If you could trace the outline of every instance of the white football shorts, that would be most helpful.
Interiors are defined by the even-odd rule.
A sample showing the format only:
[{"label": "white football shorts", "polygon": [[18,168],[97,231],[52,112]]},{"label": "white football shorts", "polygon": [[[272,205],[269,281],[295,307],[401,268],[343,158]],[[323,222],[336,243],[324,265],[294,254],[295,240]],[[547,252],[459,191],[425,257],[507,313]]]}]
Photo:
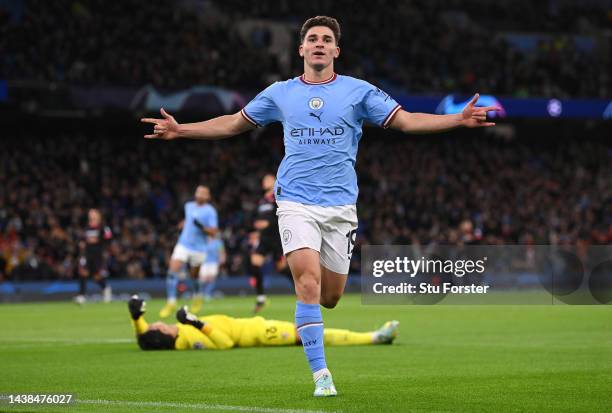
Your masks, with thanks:
[{"label": "white football shorts", "polygon": [[211,262],[207,263],[205,263],[200,266],[199,275],[199,279],[201,280],[206,279],[215,278],[218,276],[219,270],[219,263]]},{"label": "white football shorts", "polygon": [[352,254],[354,246],[357,227],[357,214],[355,205],[332,206],[328,207],[308,205],[290,201],[278,201],[277,215],[282,247],[284,255],[301,248],[310,248],[319,252],[321,265],[334,272],[341,274],[348,274]]},{"label": "white football shorts", "polygon": [[190,265],[190,267],[197,267],[202,265],[206,258],[206,252],[201,252],[192,250],[185,247],[183,245],[177,244],[174,249],[172,253],[171,259],[181,261]]}]

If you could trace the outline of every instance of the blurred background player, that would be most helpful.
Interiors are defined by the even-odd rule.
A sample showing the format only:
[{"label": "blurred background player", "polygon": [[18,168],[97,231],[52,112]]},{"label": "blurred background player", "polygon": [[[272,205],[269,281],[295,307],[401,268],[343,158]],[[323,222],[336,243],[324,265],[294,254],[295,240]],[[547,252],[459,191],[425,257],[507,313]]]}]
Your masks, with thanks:
[{"label": "blurred background player", "polygon": [[112,291],[110,286],[107,282],[107,274],[105,270],[104,253],[104,249],[107,243],[112,237],[112,232],[108,226],[103,226],[101,212],[97,209],[93,208],[88,211],[88,221],[83,238],[80,243],[81,257],[79,261],[79,275],[80,287],[79,294],[75,297],[75,301],[79,304],[83,304],[86,300],[87,284],[88,279],[91,277],[96,281],[102,290],[103,302],[110,302],[112,298]]},{"label": "blurred background player", "polygon": [[[186,306],[177,311],[176,316],[179,323],[172,325],[161,322],[148,324],[143,316],[146,310],[146,302],[134,295],[127,304],[140,348],[144,350],[169,350],[207,349],[223,350],[238,347],[281,346],[301,345],[299,331],[292,322],[265,319],[261,317],[243,318],[235,318],[224,315],[213,315],[199,318],[189,312]],[[388,321],[377,331],[367,332],[357,332],[341,329],[324,329],[324,339],[327,345],[337,346],[348,345],[391,344],[397,336],[398,321]]]},{"label": "blurred background player", "polygon": [[214,291],[216,280],[219,274],[220,266],[224,264],[226,259],[225,247],[223,241],[218,234],[213,237],[209,238],[206,258],[204,263],[200,267],[198,277],[196,284],[194,297],[191,309],[193,313],[199,313],[204,299],[208,300],[212,299]]},{"label": "blurred background player", "polygon": [[207,253],[209,237],[215,236],[218,230],[218,220],[217,211],[209,202],[211,197],[209,187],[200,184],[195,190],[195,200],[186,203],[184,209],[184,217],[181,234],[172,254],[169,266],[166,283],[167,297],[167,302],[158,315],[163,318],[167,317],[176,310],[177,287],[180,270],[186,265],[188,265],[193,280],[197,277],[201,266],[205,261]]},{"label": "blurred background player", "polygon": [[264,194],[262,198],[258,201],[257,214],[254,223],[254,228],[258,235],[255,239],[254,251],[250,254],[251,273],[257,295],[254,311],[256,313],[262,310],[266,302],[266,297],[264,287],[263,273],[262,269],[267,257],[271,255],[278,272],[287,269],[287,264],[283,253],[278,230],[278,222],[276,214],[277,207],[274,194],[275,176],[271,174],[266,174],[263,178],[261,183]]}]

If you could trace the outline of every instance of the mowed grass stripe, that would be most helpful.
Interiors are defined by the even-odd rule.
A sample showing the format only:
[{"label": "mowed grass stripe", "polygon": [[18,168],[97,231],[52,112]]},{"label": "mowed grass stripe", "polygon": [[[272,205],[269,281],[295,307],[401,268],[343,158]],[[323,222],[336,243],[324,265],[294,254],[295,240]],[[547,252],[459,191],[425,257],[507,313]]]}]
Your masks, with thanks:
[{"label": "mowed grass stripe", "polygon": [[104,405],[111,405],[141,408],[167,408],[205,410],[230,411],[261,413],[342,413],[339,411],[310,410],[298,409],[285,409],[261,407],[249,406],[238,406],[198,403],[163,402],[155,401],[132,401],[104,400],[101,399],[97,400],[77,400],[77,403],[83,404]]}]

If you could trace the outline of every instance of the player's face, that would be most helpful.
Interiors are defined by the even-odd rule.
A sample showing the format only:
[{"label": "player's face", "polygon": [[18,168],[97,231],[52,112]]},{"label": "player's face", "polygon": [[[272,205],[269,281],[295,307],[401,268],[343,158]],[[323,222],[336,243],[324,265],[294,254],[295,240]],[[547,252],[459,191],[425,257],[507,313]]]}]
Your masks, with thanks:
[{"label": "player's face", "polygon": [[178,329],[176,326],[163,323],[164,322],[156,322],[149,325],[149,330],[159,330],[161,333],[169,335],[173,337],[176,337],[178,333]]},{"label": "player's face", "polygon": [[96,226],[100,224],[101,220],[101,216],[99,212],[99,211],[92,209],[88,211],[88,219],[89,225],[94,226]]},{"label": "player's face", "polygon": [[198,186],[195,193],[195,198],[197,203],[199,204],[203,204],[209,202],[210,198],[210,191],[208,187],[204,186]]},{"label": "player's face", "polygon": [[271,175],[265,175],[262,180],[262,189],[267,192],[273,188],[275,183],[275,177]]},{"label": "player's face", "polygon": [[340,48],[336,44],[335,38],[333,32],[330,28],[323,26],[316,26],[309,29],[306,34],[304,41],[300,46],[299,51],[300,56],[304,58],[306,64],[318,71],[322,70],[332,64],[334,59],[338,57],[340,52]]}]

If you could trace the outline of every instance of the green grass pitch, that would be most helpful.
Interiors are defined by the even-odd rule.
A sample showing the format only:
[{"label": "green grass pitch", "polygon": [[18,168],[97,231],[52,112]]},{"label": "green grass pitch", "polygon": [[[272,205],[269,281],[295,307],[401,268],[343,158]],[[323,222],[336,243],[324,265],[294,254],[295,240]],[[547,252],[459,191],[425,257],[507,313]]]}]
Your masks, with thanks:
[{"label": "green grass pitch", "polygon": [[[180,411],[294,413],[315,411],[376,412],[612,412],[612,306],[362,306],[358,294],[344,297],[337,309],[323,312],[326,326],[370,331],[390,319],[400,319],[400,336],[393,346],[327,347],[326,354],[339,394],[336,398],[315,399],[309,370],[301,347],[236,349],[228,351],[140,351],[135,343],[125,302],[93,303],[80,308],[71,303],[9,304],[0,305],[0,393],[75,393],[79,402],[68,406],[21,406],[0,404],[0,411],[133,412]],[[250,316],[253,298],[228,298],[207,304],[205,313],[223,313],[234,316]],[[289,320],[293,318],[294,297],[273,295],[271,305],[261,314],[268,318]],[[155,321],[163,301],[149,302],[147,321]]]}]

